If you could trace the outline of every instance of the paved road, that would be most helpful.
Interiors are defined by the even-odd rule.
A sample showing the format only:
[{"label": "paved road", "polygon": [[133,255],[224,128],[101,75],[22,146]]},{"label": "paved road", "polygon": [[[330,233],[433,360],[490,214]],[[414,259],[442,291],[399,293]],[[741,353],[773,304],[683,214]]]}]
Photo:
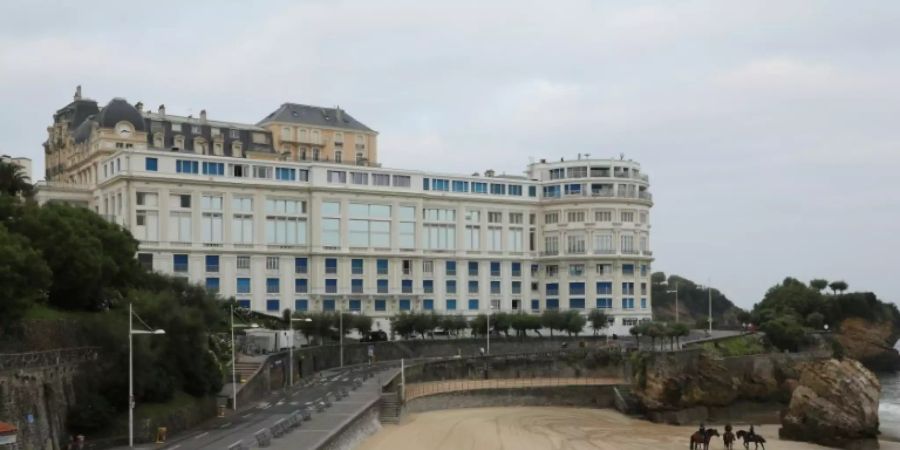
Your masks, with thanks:
[{"label": "paved road", "polygon": [[[264,400],[223,418],[216,418],[185,433],[171,437],[166,444],[143,444],[135,448],[161,450],[183,450],[224,449],[239,440],[246,444],[255,442],[254,433],[273,424],[280,419],[304,407],[313,407],[313,420],[304,422],[301,426],[278,440],[288,440],[297,448],[310,448],[362,408],[380,396],[381,383],[388,380],[399,370],[398,365],[385,365],[371,367],[361,367],[326,370],[295,386],[272,394]],[[342,388],[351,393],[348,397],[334,402],[333,406],[322,412],[315,412],[314,405]],[[358,390],[350,390],[355,378],[364,378],[364,374],[372,374]]]}]

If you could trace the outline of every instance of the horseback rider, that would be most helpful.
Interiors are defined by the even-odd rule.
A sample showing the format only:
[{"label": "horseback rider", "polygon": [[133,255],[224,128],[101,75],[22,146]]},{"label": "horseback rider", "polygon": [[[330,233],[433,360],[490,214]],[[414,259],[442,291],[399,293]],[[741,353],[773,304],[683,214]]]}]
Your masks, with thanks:
[{"label": "horseback rider", "polygon": [[698,431],[700,434],[705,436],[705,431],[706,431],[704,423],[701,422],[699,426],[699,430]]},{"label": "horseback rider", "polygon": [[751,423],[750,425],[748,435],[750,437],[755,437],[756,435],[754,429],[754,427]]}]

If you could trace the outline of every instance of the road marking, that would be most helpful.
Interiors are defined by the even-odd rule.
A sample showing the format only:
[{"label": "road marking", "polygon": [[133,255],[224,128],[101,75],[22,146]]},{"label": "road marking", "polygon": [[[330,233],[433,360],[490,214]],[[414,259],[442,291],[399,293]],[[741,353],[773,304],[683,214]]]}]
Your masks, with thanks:
[{"label": "road marking", "polygon": [[226,423],[218,427],[221,429],[223,429],[232,425],[231,424],[230,422],[228,423]]},{"label": "road marking", "polygon": [[284,403],[284,401],[283,400],[279,400],[276,404],[278,406],[283,405]]},{"label": "road marking", "polygon": [[249,413],[244,415],[243,414],[242,418],[248,418],[253,415],[251,414],[253,413]]},{"label": "road marking", "polygon": [[170,447],[166,450],[173,450],[177,449],[181,447],[181,444],[178,444],[172,447]]},{"label": "road marking", "polygon": [[198,439],[203,437],[209,434],[209,432],[204,432],[194,437],[194,439]]},{"label": "road marking", "polygon": [[299,402],[295,401],[294,401],[290,402],[291,407],[292,406],[296,406],[299,405]]}]

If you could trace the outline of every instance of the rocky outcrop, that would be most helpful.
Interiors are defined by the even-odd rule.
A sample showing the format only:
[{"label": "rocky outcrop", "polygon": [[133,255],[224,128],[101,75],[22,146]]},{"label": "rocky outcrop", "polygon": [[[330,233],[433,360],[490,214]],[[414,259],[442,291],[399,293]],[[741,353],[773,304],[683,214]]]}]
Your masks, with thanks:
[{"label": "rocky outcrop", "polygon": [[893,371],[900,370],[900,353],[893,347],[898,337],[890,321],[874,322],[859,318],[849,318],[840,323],[839,330],[835,337],[844,349],[844,356],[858,360],[868,368],[877,371]]},{"label": "rocky outcrop", "polygon": [[848,358],[840,361],[833,359],[798,364],[799,380],[791,396],[790,403],[782,419],[782,427],[779,434],[782,438],[812,442],[828,446],[851,448],[877,448],[878,412],[880,385],[876,377],[857,361]]}]

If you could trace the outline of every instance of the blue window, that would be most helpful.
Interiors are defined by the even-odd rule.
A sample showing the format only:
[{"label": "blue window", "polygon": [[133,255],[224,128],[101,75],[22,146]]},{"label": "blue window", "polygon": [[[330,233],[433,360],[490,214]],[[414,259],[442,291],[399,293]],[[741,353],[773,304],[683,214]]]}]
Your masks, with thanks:
[{"label": "blue window", "polygon": [[634,298],[623,298],[622,301],[622,308],[625,309],[633,309],[634,307]]},{"label": "blue window", "polygon": [[487,183],[479,182],[472,182],[472,192],[475,193],[487,193]]},{"label": "blue window", "polygon": [[404,293],[412,293],[413,291],[413,280],[401,280],[401,292]]},{"label": "blue window", "polygon": [[540,300],[536,299],[532,299],[531,302],[531,307],[532,311],[539,311],[540,309]]},{"label": "blue window", "polygon": [[597,295],[612,295],[612,282],[597,282],[596,285]]},{"label": "blue window", "polygon": [[477,299],[469,299],[468,302],[468,310],[478,310],[479,308],[479,300]]},{"label": "blue window", "polygon": [[361,300],[359,299],[350,299],[348,303],[348,307],[350,311],[361,311]]},{"label": "blue window", "polygon": [[351,282],[351,293],[363,293],[363,279],[352,279]]},{"label": "blue window", "polygon": [[452,311],[457,309],[457,303],[455,299],[447,299],[446,302],[446,308],[444,308],[448,311]]},{"label": "blue window", "polygon": [[328,293],[337,293],[337,279],[330,278],[332,279],[325,279],[325,292]]},{"label": "blue window", "polygon": [[468,281],[468,292],[471,293],[478,293],[479,291],[479,286],[478,281]]},{"label": "blue window", "polygon": [[515,262],[511,263],[511,273],[513,277],[520,277],[521,275],[521,263],[519,262]]},{"label": "blue window", "polygon": [[468,182],[454,180],[452,183],[452,190],[455,192],[468,192]]},{"label": "blue window", "polygon": [[377,293],[388,293],[389,291],[389,285],[388,280],[384,279],[381,279],[377,280]]},{"label": "blue window", "polygon": [[268,299],[266,302],[266,309],[268,312],[272,312],[279,311],[280,309],[280,301],[277,299]]},{"label": "blue window", "polygon": [[295,293],[307,293],[308,291],[308,280],[305,278],[296,278],[295,281]]},{"label": "blue window", "polygon": [[536,186],[529,186],[528,189],[528,193],[529,197],[536,197]]},{"label": "blue window", "polygon": [[400,311],[410,311],[411,309],[411,303],[409,299],[400,299],[398,303]]},{"label": "blue window", "polygon": [[207,277],[205,285],[207,290],[213,293],[219,292],[220,282],[219,278],[215,277]]},{"label": "blue window", "polygon": [[284,181],[296,181],[296,170],[292,168],[288,168],[276,167],[275,170],[276,179]]},{"label": "blue window", "polygon": [[266,283],[266,292],[270,294],[276,294],[280,292],[280,284],[278,278],[267,278]]},{"label": "blue window", "polygon": [[647,307],[647,299],[645,298],[641,298],[641,309],[646,309]]},{"label": "blue window", "polygon": [[154,172],[158,171],[158,162],[157,158],[153,158],[147,157],[149,158],[145,158],[145,170],[148,171],[154,171]]},{"label": "blue window", "polygon": [[325,261],[325,273],[328,274],[337,274],[337,259],[335,258],[326,258]]},{"label": "blue window", "polygon": [[521,196],[522,194],[522,186],[520,185],[508,185],[508,194],[512,196]]},{"label": "blue window", "polygon": [[173,267],[175,272],[188,272],[188,255],[184,254],[174,254],[173,257]]},{"label": "blue window", "polygon": [[308,309],[308,300],[304,299],[296,299],[295,302],[295,310],[298,311],[307,311]]},{"label": "blue window", "polygon": [[208,255],[205,257],[206,267],[206,272],[219,272],[219,255]]},{"label": "blue window", "polygon": [[302,274],[306,274],[308,271],[308,262],[307,258],[301,258],[297,257],[299,258],[295,258],[295,273]]},{"label": "blue window", "polygon": [[446,261],[446,275],[449,276],[455,276],[456,274],[456,262],[454,261]]},{"label": "blue window", "polygon": [[423,292],[427,294],[433,293],[433,280],[423,280]]},{"label": "blue window", "polygon": [[521,281],[512,281],[511,287],[511,291],[513,294],[517,294],[521,293]]},{"label": "blue window", "polygon": [[625,295],[634,295],[634,283],[632,282],[623,282],[622,285],[622,294]]},{"label": "blue window", "polygon": [[449,180],[445,179],[432,179],[432,190],[437,191],[449,191],[450,185]]},{"label": "blue window", "polygon": [[206,175],[217,176],[224,176],[224,163],[208,162],[202,162],[202,173]]},{"label": "blue window", "polygon": [[333,299],[324,299],[322,309],[323,307],[323,311],[333,311],[336,309],[335,306],[335,300]]},{"label": "blue window", "polygon": [[386,300],[382,299],[375,299],[374,302],[374,307],[375,311],[386,311]]},{"label": "blue window", "polygon": [[570,298],[569,301],[569,308],[572,309],[584,309],[585,307],[585,302],[584,298]]},{"label": "blue window", "polygon": [[645,264],[643,264],[640,266],[641,276],[647,276],[647,275],[649,271],[649,266]]},{"label": "blue window", "polygon": [[176,160],[176,172],[179,173],[197,174],[199,171],[199,165],[197,161],[183,160]]},{"label": "blue window", "polygon": [[565,187],[565,194],[568,195],[580,195],[582,192],[582,185],[580,184],[566,184]]},{"label": "blue window", "polygon": [[506,185],[505,184],[501,184],[491,183],[490,186],[490,190],[491,194],[496,194],[501,195],[505,194],[506,189]]},{"label": "blue window", "polygon": [[490,290],[491,294],[500,294],[501,292],[501,288],[500,281],[491,281],[490,284]]},{"label": "blue window", "polygon": [[633,275],[634,273],[634,265],[632,264],[623,264],[622,267],[622,274],[625,275]]},{"label": "blue window", "polygon": [[434,300],[432,299],[424,299],[423,302],[423,310],[429,311],[434,309]]},{"label": "blue window", "polygon": [[558,295],[559,291],[559,287],[558,283],[546,283],[545,286],[545,294],[548,295]]},{"label": "blue window", "polygon": [[423,189],[427,191],[428,189],[429,191],[430,182],[429,178],[423,178]]},{"label": "blue window", "polygon": [[245,294],[251,292],[251,285],[250,278],[236,278],[236,292],[239,294]]},{"label": "blue window", "polygon": [[500,262],[499,262],[494,261],[490,262],[490,276],[495,277],[499,277],[501,274],[501,266]]},{"label": "blue window", "polygon": [[248,299],[239,299],[238,301],[237,299],[238,306],[239,308],[246,309],[250,309],[251,305],[251,301]]},{"label": "blue window", "polygon": [[378,259],[376,263],[377,269],[377,274],[380,275],[387,275],[389,272],[389,264],[387,259]]},{"label": "blue window", "polygon": [[556,298],[550,298],[546,299],[546,309],[551,310],[558,310],[559,308],[559,300]]},{"label": "blue window", "polygon": [[468,275],[471,276],[477,276],[479,269],[478,265],[479,266],[478,262],[474,261],[470,261],[468,264]]},{"label": "blue window", "polygon": [[549,186],[543,186],[543,197],[548,198],[557,198],[561,196],[560,191],[560,185],[553,185]]},{"label": "blue window", "polygon": [[351,259],[351,273],[355,275],[360,275],[364,273],[364,264],[363,259]]},{"label": "blue window", "polygon": [[608,309],[612,308],[612,298],[597,298],[596,303],[596,307],[602,309]]},{"label": "blue window", "polygon": [[457,291],[456,292],[457,287],[456,280],[447,280],[446,283],[446,293],[456,293]]},{"label": "blue window", "polygon": [[569,282],[569,295],[584,295],[585,291],[585,282]]}]

